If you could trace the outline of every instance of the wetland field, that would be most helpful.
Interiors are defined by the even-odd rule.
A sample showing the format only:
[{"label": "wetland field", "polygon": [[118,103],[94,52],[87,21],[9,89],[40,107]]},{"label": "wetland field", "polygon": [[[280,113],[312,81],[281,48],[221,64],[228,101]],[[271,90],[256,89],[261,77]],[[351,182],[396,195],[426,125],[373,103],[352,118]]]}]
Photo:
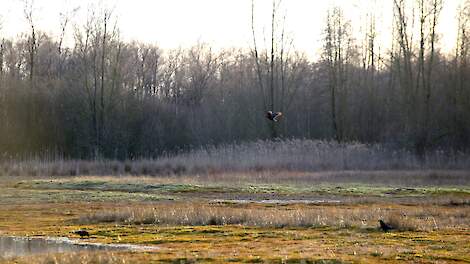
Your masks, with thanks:
[{"label": "wetland field", "polygon": [[[465,154],[438,152],[428,153],[424,160],[405,150],[398,151],[376,146],[304,140],[287,140],[276,142],[260,142],[204,148],[151,160],[115,161],[100,160],[90,161],[54,159],[46,160],[7,161],[0,163],[0,262],[6,263],[309,263],[470,263],[470,158]],[[393,229],[385,231],[380,228],[379,219]]]},{"label": "wetland field", "polygon": [[[58,177],[50,176],[0,177],[0,237],[59,238],[78,243],[96,245],[135,245],[128,248],[104,248],[100,250],[83,250],[45,251],[34,254],[0,255],[1,263],[249,263],[463,263],[470,262],[470,176],[468,171],[441,171],[416,170],[412,171],[341,171],[329,172],[257,171],[236,173],[150,177],[146,176],[80,176]],[[393,226],[393,230],[385,232],[379,229],[379,218]],[[90,235],[83,238],[72,232],[85,229]],[[8,248],[6,241],[0,247]]]},{"label": "wetland field", "polygon": [[203,1],[109,0],[0,0],[0,264],[279,263],[319,264],[470,263],[470,0],[291,0],[207,0]]}]

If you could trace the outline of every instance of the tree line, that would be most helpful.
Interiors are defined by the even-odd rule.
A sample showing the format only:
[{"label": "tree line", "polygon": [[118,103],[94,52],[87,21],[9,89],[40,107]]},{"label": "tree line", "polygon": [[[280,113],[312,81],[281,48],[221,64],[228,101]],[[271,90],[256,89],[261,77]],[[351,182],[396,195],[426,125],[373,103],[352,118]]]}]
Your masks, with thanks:
[{"label": "tree line", "polygon": [[[26,1],[24,7],[24,15],[30,29],[14,39],[0,37],[0,154],[2,158],[48,155],[85,159],[96,158],[129,159],[141,157],[152,157],[197,146],[277,138],[329,139],[344,142],[382,143],[411,149],[424,156],[427,150],[440,149],[467,152],[470,147],[470,1],[464,0],[458,11],[458,34],[453,52],[444,52],[437,32],[444,0],[394,0],[393,38],[387,47],[378,41],[376,27],[377,21],[373,13],[369,14],[362,39],[356,38],[346,12],[337,6],[329,10],[323,29],[323,47],[320,59],[314,60],[295,49],[285,31],[280,2],[274,0],[268,47],[260,47],[256,32],[254,0],[252,8],[253,45],[251,49],[227,49],[215,52],[208,44],[198,43],[191,48],[164,50],[155,45],[122,41],[112,10],[104,9],[89,12],[86,22],[80,25],[70,25],[71,10],[61,15],[60,36],[53,37],[37,29],[33,7]],[[283,111],[283,121],[274,124],[263,117],[266,110]],[[63,45],[67,30],[73,35],[73,46]]]}]

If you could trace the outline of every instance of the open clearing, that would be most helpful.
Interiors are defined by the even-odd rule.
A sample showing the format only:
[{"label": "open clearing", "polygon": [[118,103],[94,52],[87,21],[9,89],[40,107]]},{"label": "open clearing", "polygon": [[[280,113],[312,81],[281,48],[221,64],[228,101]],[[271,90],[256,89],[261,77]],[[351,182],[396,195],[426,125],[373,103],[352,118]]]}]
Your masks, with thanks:
[{"label": "open clearing", "polygon": [[[80,238],[70,231],[81,229],[88,230],[91,236],[82,240],[87,242],[147,245],[157,246],[158,250],[143,252],[122,251],[104,252],[84,252],[11,258],[2,260],[7,263],[84,263],[187,262],[282,263],[383,263],[410,262],[430,263],[441,262],[447,263],[470,262],[470,188],[467,172],[414,172],[392,172],[396,175],[411,175],[407,183],[406,177],[395,177],[396,183],[384,172],[339,172],[335,174],[321,173],[272,173],[272,179],[267,172],[218,176],[138,177],[103,177],[33,178],[3,177],[0,181],[0,235]],[[378,219],[383,219],[395,225],[398,229],[387,233],[378,230]],[[387,178],[387,185],[373,179]]]}]

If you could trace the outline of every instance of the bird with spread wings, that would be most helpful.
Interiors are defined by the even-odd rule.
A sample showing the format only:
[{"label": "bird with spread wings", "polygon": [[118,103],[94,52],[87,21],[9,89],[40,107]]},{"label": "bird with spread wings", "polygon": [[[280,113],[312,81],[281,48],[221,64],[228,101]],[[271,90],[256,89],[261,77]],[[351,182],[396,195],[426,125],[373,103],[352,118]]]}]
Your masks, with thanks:
[{"label": "bird with spread wings", "polygon": [[266,118],[274,122],[278,122],[283,115],[282,112],[279,112],[267,111],[265,117],[266,115]]}]

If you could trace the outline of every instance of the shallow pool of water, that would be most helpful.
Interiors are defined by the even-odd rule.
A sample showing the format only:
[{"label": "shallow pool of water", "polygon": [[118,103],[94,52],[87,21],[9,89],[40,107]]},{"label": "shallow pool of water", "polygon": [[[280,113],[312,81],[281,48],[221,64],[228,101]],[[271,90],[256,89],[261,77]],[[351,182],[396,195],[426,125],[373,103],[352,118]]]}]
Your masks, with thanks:
[{"label": "shallow pool of water", "polygon": [[36,254],[59,253],[87,251],[102,251],[119,250],[142,251],[148,251],[157,249],[157,247],[142,246],[126,244],[111,244],[91,243],[65,238],[50,238],[28,237],[11,237],[7,236],[3,237],[0,236],[0,258],[6,258],[26,256]]},{"label": "shallow pool of water", "polygon": [[256,204],[277,204],[281,205],[298,204],[337,204],[342,202],[339,200],[308,200],[304,199],[300,200],[293,200],[295,199],[287,200],[274,199],[266,200],[259,200],[239,199],[217,199],[212,201],[212,202],[217,203],[224,203],[245,204],[251,203]]}]

